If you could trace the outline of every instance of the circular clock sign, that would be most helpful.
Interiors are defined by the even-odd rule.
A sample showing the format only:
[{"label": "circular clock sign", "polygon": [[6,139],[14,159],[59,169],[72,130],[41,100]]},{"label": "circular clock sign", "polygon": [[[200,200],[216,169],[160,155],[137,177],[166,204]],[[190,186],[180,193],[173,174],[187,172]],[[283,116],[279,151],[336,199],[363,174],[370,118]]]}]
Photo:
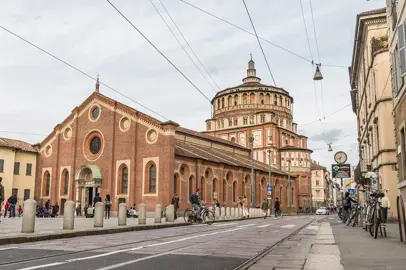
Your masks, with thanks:
[{"label": "circular clock sign", "polygon": [[334,157],[335,161],[339,164],[342,164],[346,162],[347,160],[347,154],[345,152],[341,151],[340,151],[336,153],[335,153]]}]

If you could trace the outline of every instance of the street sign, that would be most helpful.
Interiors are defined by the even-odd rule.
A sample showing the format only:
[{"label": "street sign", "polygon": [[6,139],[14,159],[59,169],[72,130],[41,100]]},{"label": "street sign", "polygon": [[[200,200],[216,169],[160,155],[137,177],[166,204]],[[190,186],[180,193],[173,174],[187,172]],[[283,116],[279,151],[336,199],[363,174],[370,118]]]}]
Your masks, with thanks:
[{"label": "street sign", "polygon": [[267,191],[269,191],[267,192],[272,191],[272,185],[268,184],[267,187]]},{"label": "street sign", "polygon": [[267,193],[268,195],[272,195],[272,191],[268,191]]},{"label": "street sign", "polygon": [[332,178],[351,178],[351,168],[350,164],[332,164]]},{"label": "street sign", "polygon": [[350,194],[351,195],[355,195],[355,189],[351,188],[349,188],[348,191]]}]

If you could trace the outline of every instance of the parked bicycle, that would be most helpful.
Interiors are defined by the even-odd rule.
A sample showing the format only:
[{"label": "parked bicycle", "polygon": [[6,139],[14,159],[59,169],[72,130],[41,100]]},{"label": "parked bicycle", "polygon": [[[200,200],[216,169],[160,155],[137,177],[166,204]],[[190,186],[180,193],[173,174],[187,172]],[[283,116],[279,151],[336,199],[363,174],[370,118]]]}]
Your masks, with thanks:
[{"label": "parked bicycle", "polygon": [[347,217],[346,225],[349,226],[352,222],[352,227],[354,227],[359,224],[359,216],[362,211],[363,207],[359,205],[358,201],[357,203],[354,203],[354,206],[353,206],[350,214],[348,218]]},{"label": "parked bicycle", "polygon": [[369,231],[372,237],[373,236],[376,240],[378,234],[378,230],[379,228],[382,235],[382,227],[384,227],[383,229],[385,237],[386,237],[386,231],[384,223],[383,215],[381,207],[381,203],[380,199],[384,197],[385,196],[383,192],[381,191],[375,191],[377,192],[373,192],[370,196],[374,199],[369,213],[368,222],[367,226],[369,227]]},{"label": "parked bicycle", "polygon": [[209,225],[213,224],[215,220],[215,215],[213,211],[209,210],[209,206],[204,204],[201,210],[200,217],[199,219],[196,212],[194,209],[187,208],[184,213],[184,218],[185,222],[194,223],[205,223]]}]

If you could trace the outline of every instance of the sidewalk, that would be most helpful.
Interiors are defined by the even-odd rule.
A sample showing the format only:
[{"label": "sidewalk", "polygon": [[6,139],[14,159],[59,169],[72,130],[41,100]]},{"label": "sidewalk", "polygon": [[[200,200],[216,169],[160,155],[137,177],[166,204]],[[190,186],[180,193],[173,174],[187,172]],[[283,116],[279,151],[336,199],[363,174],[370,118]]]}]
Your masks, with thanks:
[{"label": "sidewalk", "polygon": [[372,269],[376,270],[381,269],[394,269],[398,270],[402,269],[406,269],[406,245],[399,240],[398,224],[394,223],[387,224],[387,238],[380,236],[376,239],[370,236],[369,232],[364,231],[361,227],[348,227],[333,220],[330,220],[332,227],[336,243],[338,246],[341,253],[341,262],[344,266],[345,269],[357,270],[366,269]]}]

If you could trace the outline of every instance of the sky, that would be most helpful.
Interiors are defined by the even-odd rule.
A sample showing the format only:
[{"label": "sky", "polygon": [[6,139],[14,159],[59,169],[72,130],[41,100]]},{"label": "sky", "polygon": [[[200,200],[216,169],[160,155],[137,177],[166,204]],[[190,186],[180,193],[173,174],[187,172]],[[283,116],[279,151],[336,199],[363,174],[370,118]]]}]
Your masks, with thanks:
[{"label": "sky", "polygon": [[[351,64],[357,13],[384,7],[384,0],[312,0],[314,26],[311,14],[310,0],[302,0],[305,24],[303,20],[300,0],[246,0],[247,7],[259,36],[316,63],[321,63],[322,81],[313,82],[313,66],[307,61],[266,42],[261,43],[277,86],[286,89],[294,99],[294,122],[298,123],[298,131],[309,138],[308,147],[314,151],[311,157],[329,169],[334,162],[333,155],[338,150],[347,152],[351,165],[358,164],[356,118],[351,108],[349,76],[347,67]],[[47,1],[43,0],[26,1],[4,1],[0,10],[0,25],[58,57],[93,77],[100,73],[100,81],[165,117],[187,128],[201,131],[205,130],[205,120],[210,118],[211,106],[208,100],[199,92],[133,28],[129,25],[107,1],[95,0]],[[61,122],[69,115],[73,108],[85,100],[94,90],[94,81],[33,47],[0,28],[0,137],[20,139],[32,143],[40,142]],[[262,78],[262,83],[274,85],[256,37],[204,13],[178,0],[161,0],[165,7],[190,45],[220,89],[239,85],[246,72],[251,52],[256,63],[257,75]],[[173,36],[152,4],[153,3],[186,49],[190,52],[159,0],[110,0],[200,91],[210,99],[215,95],[215,89],[219,90],[207,74],[203,77]],[[184,0],[253,33],[251,24],[242,0]],[[99,89],[101,93],[160,119],[165,120],[102,85]],[[331,143],[335,152],[328,152],[327,143]],[[309,43],[306,34],[305,25],[308,31]],[[192,53],[191,58],[199,64]],[[342,67],[330,67],[326,65],[337,65]]]}]

